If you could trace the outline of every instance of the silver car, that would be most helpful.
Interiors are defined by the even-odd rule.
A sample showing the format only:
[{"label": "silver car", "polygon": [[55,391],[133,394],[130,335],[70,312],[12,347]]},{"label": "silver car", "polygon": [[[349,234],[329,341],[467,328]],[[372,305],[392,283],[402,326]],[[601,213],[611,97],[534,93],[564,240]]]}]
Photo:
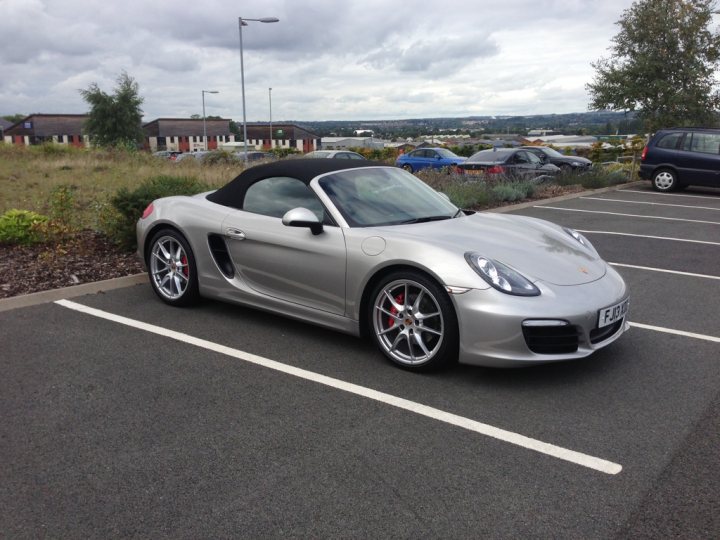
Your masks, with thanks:
[{"label": "silver car", "polygon": [[151,285],[159,298],[170,305],[189,305],[204,297],[247,305],[359,336],[367,333],[390,360],[407,369],[421,370],[443,366],[457,361],[484,366],[518,366],[582,358],[618,339],[627,329],[628,290],[622,278],[598,254],[586,238],[572,230],[535,218],[460,210],[415,176],[398,168],[368,161],[297,159],[251,167],[221,189],[200,195],[167,197],[150,203],[137,225],[138,252],[148,268]]}]

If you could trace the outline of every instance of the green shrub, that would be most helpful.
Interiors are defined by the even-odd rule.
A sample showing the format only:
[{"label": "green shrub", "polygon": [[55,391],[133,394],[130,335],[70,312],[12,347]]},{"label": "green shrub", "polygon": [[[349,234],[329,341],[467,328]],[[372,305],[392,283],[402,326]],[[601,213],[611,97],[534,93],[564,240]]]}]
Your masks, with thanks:
[{"label": "green shrub", "polygon": [[460,208],[469,209],[488,206],[490,199],[490,195],[487,186],[482,182],[464,182],[454,181],[447,184],[441,191],[447,195],[453,204]]},{"label": "green shrub", "polygon": [[242,158],[239,158],[232,153],[224,150],[217,150],[219,151],[214,151],[207,154],[203,157],[202,162],[205,165],[220,165],[231,164],[235,165],[242,162]]},{"label": "green shrub", "polygon": [[180,177],[163,175],[148,179],[132,192],[126,188],[121,188],[110,200],[110,205],[104,209],[105,214],[101,220],[101,227],[107,236],[123,248],[134,249],[136,245],[135,226],[146,207],[153,201],[159,198],[176,195],[191,195],[210,190],[209,186],[192,177]]},{"label": "green shrub", "polygon": [[48,221],[48,217],[34,212],[25,210],[11,209],[0,216],[0,244],[18,244],[25,245],[45,241],[44,226]]},{"label": "green shrub", "polygon": [[530,182],[504,182],[494,185],[490,190],[491,201],[499,203],[504,202],[513,202],[523,200],[531,197],[535,192],[535,185]]}]

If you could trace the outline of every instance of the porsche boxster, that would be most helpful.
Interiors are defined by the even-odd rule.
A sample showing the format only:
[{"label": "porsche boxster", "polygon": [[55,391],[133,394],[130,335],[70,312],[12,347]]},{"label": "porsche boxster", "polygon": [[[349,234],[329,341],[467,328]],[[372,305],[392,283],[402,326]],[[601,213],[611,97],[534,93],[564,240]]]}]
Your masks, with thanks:
[{"label": "porsche boxster", "polygon": [[463,210],[407,171],[367,160],[287,160],[249,168],[220,189],[198,195],[166,197],[150,203],[137,224],[138,254],[145,263],[153,290],[162,301],[174,306],[188,306],[203,297],[242,304],[360,336],[368,333],[383,353],[402,368],[424,370],[458,361],[484,366],[517,366],[582,358],[615,341],[628,329],[629,292],[622,278],[599,255],[587,239],[576,231],[534,218]]}]

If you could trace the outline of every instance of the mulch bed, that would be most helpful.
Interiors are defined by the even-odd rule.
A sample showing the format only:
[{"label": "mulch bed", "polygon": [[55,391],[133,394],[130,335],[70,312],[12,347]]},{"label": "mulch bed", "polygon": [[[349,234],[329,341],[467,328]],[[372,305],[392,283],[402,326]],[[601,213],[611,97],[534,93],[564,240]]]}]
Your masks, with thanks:
[{"label": "mulch bed", "polygon": [[69,238],[53,244],[42,244],[27,246],[0,245],[0,298],[6,298],[25,294],[136,274],[143,271],[140,261],[135,253],[121,250],[104,236],[92,231],[82,231]]}]

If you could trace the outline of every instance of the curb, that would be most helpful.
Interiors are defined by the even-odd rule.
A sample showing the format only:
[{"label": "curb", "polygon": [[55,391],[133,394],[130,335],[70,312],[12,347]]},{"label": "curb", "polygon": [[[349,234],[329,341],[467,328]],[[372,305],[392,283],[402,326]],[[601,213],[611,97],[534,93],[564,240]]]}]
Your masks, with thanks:
[{"label": "curb", "polygon": [[[0,312],[52,302],[57,300],[71,298],[91,294],[95,294],[116,289],[147,283],[148,279],[146,272],[129,276],[101,281],[23,295],[0,300]],[[642,180],[609,187],[583,191],[546,199],[540,199],[528,202],[485,210],[481,212],[503,213],[535,206],[546,203],[568,200],[592,194],[597,194],[639,186],[646,183]]]},{"label": "curb", "polygon": [[148,278],[146,273],[128,276],[56,289],[23,295],[0,300],[0,312],[47,303],[53,302],[57,300],[71,298],[91,294],[95,294],[119,288],[123,288],[140,284],[148,283]]}]

